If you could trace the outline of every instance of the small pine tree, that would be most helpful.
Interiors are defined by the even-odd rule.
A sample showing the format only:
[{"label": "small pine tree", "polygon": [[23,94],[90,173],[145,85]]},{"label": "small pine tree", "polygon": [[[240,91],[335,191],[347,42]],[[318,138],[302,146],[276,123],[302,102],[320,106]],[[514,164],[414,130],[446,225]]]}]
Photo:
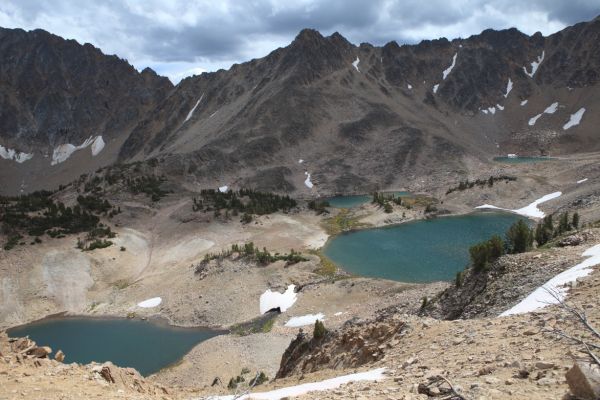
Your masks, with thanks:
[{"label": "small pine tree", "polygon": [[314,327],[313,336],[315,339],[321,339],[326,335],[327,331],[324,325],[320,320],[316,320],[315,323]]},{"label": "small pine tree", "polygon": [[508,252],[512,254],[522,253],[527,251],[532,248],[534,235],[532,231],[524,220],[519,220],[514,224],[510,227],[506,234],[506,240],[507,244]]},{"label": "small pine tree", "polygon": [[579,229],[579,224],[580,220],[579,215],[577,212],[575,212],[572,217],[572,223],[573,228],[578,229]]}]

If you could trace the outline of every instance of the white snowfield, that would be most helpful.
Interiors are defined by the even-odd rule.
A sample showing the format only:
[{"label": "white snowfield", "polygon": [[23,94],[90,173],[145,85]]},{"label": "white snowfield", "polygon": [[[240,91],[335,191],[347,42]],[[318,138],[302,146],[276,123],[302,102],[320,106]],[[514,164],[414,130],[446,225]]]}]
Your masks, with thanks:
[{"label": "white snowfield", "polygon": [[448,68],[443,71],[443,80],[445,80],[455,66],[457,57],[457,53],[455,53],[452,59],[452,63],[451,64]]},{"label": "white snowfield", "polygon": [[159,297],[155,297],[143,301],[137,304],[139,306],[137,307],[146,308],[152,308],[157,306],[161,304],[163,298]]},{"label": "white snowfield", "polygon": [[545,51],[542,51],[542,55],[538,56],[537,61],[532,62],[531,65],[531,69],[532,67],[531,73],[527,71],[527,67],[523,67],[524,72],[530,77],[533,78],[533,77],[537,71],[537,70],[544,59],[545,55]]},{"label": "white snowfield", "polygon": [[586,109],[582,107],[576,113],[572,114],[571,115],[569,121],[563,126],[563,130],[567,130],[570,128],[579,124],[586,110]]},{"label": "white snowfield", "polygon": [[184,121],[184,123],[188,121],[192,116],[197,107],[200,103],[202,99],[204,94],[202,94],[200,98],[198,100],[194,106],[189,112]]},{"label": "white snowfield", "polygon": [[439,89],[439,84],[437,84],[433,86],[433,90],[432,88],[434,94],[437,93],[438,87]]},{"label": "white snowfield", "polygon": [[579,180],[575,183],[579,184],[583,183],[589,180],[587,179],[589,178],[586,178]]},{"label": "white snowfield", "polygon": [[360,61],[359,57],[357,56],[356,60],[352,62],[352,66],[356,69],[357,72],[361,72],[360,71],[358,67],[358,65]]},{"label": "white snowfield", "polygon": [[104,148],[105,147],[105,143],[102,137],[103,136],[97,136],[94,140],[91,146],[92,155],[95,156],[99,154]]},{"label": "white snowfield", "polygon": [[521,215],[528,217],[537,218],[543,218],[546,214],[537,207],[537,206],[543,203],[558,197],[562,195],[562,192],[555,192],[550,194],[546,195],[541,198],[522,208],[518,209],[507,209],[487,204],[480,206],[474,208],[479,209],[495,209],[512,212]]},{"label": "white snowfield", "polygon": [[316,314],[310,314],[302,316],[294,317],[290,318],[285,324],[286,327],[300,327],[302,326],[313,325],[317,320],[324,321],[326,316],[322,313],[318,313]]},{"label": "white snowfield", "polygon": [[549,106],[541,113],[533,117],[529,120],[529,124],[530,126],[534,126],[538,119],[544,114],[553,114],[555,113],[557,109],[559,104],[558,102],[554,102]]},{"label": "white snowfield", "polygon": [[309,188],[313,188],[314,185],[313,184],[311,181],[311,175],[307,172],[305,172],[306,178],[304,182],[305,185]]},{"label": "white snowfield", "polygon": [[0,157],[9,160],[13,160],[19,163],[22,163],[32,158],[33,157],[33,153],[18,152],[14,149],[6,148],[0,144]]},{"label": "white snowfield", "polygon": [[222,186],[219,187],[219,192],[224,193],[226,193],[228,191],[229,187],[226,185]]},{"label": "white snowfield", "polygon": [[63,162],[67,160],[74,152],[91,146],[92,156],[96,156],[104,149],[105,143],[102,136],[89,136],[81,145],[77,146],[69,143],[57,146],[53,151],[51,165],[53,166]]},{"label": "white snowfield", "polygon": [[555,276],[543,285],[530,294],[519,303],[510,309],[499,315],[502,316],[509,316],[509,315],[526,313],[538,310],[552,304],[557,304],[565,298],[568,289],[565,285],[589,274],[593,271],[591,267],[600,264],[600,243],[582,252],[582,257],[589,257],[580,263]]},{"label": "white snowfield", "polygon": [[513,83],[510,77],[507,84],[506,93],[504,95],[505,98],[507,98],[513,87]]},{"label": "white snowfield", "polygon": [[[299,385],[278,389],[268,392],[246,394],[238,398],[240,400],[279,400],[284,398],[300,396],[310,392],[325,391],[335,389],[343,385],[351,382],[368,381],[379,381],[384,379],[385,367],[364,372],[351,374],[325,380],[318,382],[307,383]],[[205,400],[231,400],[235,399],[234,395],[218,396],[209,397]],[[318,396],[311,397],[317,399]]]},{"label": "white snowfield", "polygon": [[297,299],[297,295],[294,290],[295,290],[295,285],[291,284],[284,293],[273,292],[268,288],[260,297],[260,313],[263,314],[273,309],[279,308],[280,312],[284,312],[288,309],[295,303]]}]

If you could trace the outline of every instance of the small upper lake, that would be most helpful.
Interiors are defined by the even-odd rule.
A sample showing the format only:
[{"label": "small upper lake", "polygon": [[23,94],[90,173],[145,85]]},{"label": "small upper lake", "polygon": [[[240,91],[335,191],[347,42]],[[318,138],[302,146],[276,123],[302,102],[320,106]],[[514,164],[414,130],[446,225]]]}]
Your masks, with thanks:
[{"label": "small upper lake", "polygon": [[512,224],[523,217],[514,214],[493,212],[472,214],[415,221],[387,227],[361,230],[341,234],[328,242],[324,250],[325,255],[348,272],[363,276],[382,278],[405,282],[421,282],[446,281],[454,279],[457,272],[463,270],[469,262],[468,248],[476,243],[487,239],[496,233],[502,237]]},{"label": "small upper lake", "polygon": [[197,344],[223,332],[200,328],[181,328],[153,322],[128,319],[106,318],[65,317],[44,319],[29,324],[9,329],[7,334],[12,337],[28,336],[40,346],[45,345],[50,346],[54,352],[60,349],[66,354],[65,362],[89,363],[93,361],[100,362],[110,361],[121,367],[133,367],[145,377],[179,360]]},{"label": "small upper lake", "polygon": [[509,164],[533,163],[554,160],[554,158],[548,157],[521,156],[513,157],[502,156],[500,157],[496,157],[493,159],[494,161]]},{"label": "small upper lake", "polygon": [[[330,206],[336,208],[353,208],[372,201],[373,197],[374,196],[365,194],[363,195],[351,195],[335,196],[330,198],[324,199],[329,202]],[[411,195],[409,192],[401,191],[395,192],[385,192],[386,195],[394,195],[394,197],[403,197]]]}]

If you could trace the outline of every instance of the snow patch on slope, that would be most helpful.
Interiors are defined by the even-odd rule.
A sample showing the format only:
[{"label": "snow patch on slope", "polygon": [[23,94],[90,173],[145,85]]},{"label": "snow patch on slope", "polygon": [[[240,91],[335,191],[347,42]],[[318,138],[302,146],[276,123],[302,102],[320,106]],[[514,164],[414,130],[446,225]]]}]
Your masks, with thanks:
[{"label": "snow patch on slope", "polygon": [[506,93],[504,95],[505,98],[507,98],[513,87],[513,83],[510,77],[507,84]]},{"label": "snow patch on slope", "polygon": [[285,324],[286,327],[299,327],[309,325],[313,325],[317,320],[324,321],[325,317],[323,313],[318,313],[316,314],[310,314],[302,316],[290,318]]},{"label": "snow patch on slope", "polygon": [[228,190],[229,189],[227,185],[225,185],[218,188],[220,193],[226,193]]},{"label": "snow patch on slope", "polygon": [[452,63],[451,64],[448,68],[443,71],[443,79],[444,81],[453,69],[456,63],[457,55],[457,53],[455,53],[452,59]]},{"label": "snow patch on slope", "polygon": [[6,148],[0,144],[0,157],[9,160],[13,160],[19,163],[22,163],[32,158],[33,157],[33,153],[18,152],[14,149]]},{"label": "snow patch on slope", "polygon": [[567,130],[570,128],[579,124],[586,110],[586,109],[582,107],[576,113],[572,114],[571,115],[569,121],[563,126],[563,130]]},{"label": "snow patch on slope", "polygon": [[526,100],[521,101],[520,104],[521,106],[525,106],[528,102],[527,98]]},{"label": "snow patch on slope", "polygon": [[294,290],[295,290],[295,285],[291,284],[284,293],[273,292],[268,288],[260,297],[260,306],[259,304],[260,313],[263,314],[273,309],[279,308],[280,312],[285,312],[289,308],[295,303],[297,299],[297,295]]},{"label": "snow patch on slope", "polygon": [[557,304],[564,299],[567,293],[568,289],[565,285],[578,279],[586,276],[593,272],[592,267],[600,264],[600,243],[588,249],[582,253],[582,257],[589,257],[580,263],[555,276],[543,285],[539,287],[516,305],[499,315],[502,316],[509,316],[509,315],[526,313],[538,310],[552,304]]},{"label": "snow patch on slope", "polygon": [[155,298],[148,299],[141,302],[137,304],[139,306],[137,307],[146,308],[152,308],[157,306],[161,304],[163,298],[159,297],[155,297]]},{"label": "snow patch on slope", "polygon": [[[249,393],[237,398],[233,395],[215,396],[207,398],[207,400],[232,400],[236,399],[241,400],[279,400],[285,398],[300,396],[311,392],[324,391],[336,389],[342,385],[352,382],[367,381],[379,381],[384,379],[384,373],[387,368],[380,368],[364,372],[351,374],[316,382],[302,384],[278,389],[268,392]],[[318,398],[318,396],[312,396],[309,398]]]},{"label": "snow patch on slope", "polygon": [[586,178],[579,180],[575,183],[579,184],[583,183],[589,180],[587,179],[589,178]]},{"label": "snow patch on slope", "polygon": [[357,56],[356,60],[352,62],[352,66],[356,69],[357,72],[361,72],[360,71],[358,67],[358,65],[360,61],[359,57]]},{"label": "snow patch on slope", "polygon": [[514,213],[528,217],[537,218],[543,218],[546,214],[537,207],[537,206],[543,203],[558,197],[562,195],[562,192],[555,192],[550,194],[546,195],[535,201],[526,206],[519,209],[507,209],[487,204],[480,206],[474,208],[479,209],[495,209],[513,212]]},{"label": "snow patch on slope", "polygon": [[95,156],[99,154],[103,149],[105,147],[105,143],[102,137],[103,136],[97,136],[94,140],[91,146],[92,155]]},{"label": "snow patch on slope", "polygon": [[311,181],[311,175],[307,172],[305,172],[306,178],[304,182],[305,185],[309,188],[313,188],[314,185],[313,184]]},{"label": "snow patch on slope", "polygon": [[52,166],[56,165],[65,161],[76,151],[92,146],[92,155],[95,156],[101,152],[105,145],[102,136],[95,136],[97,137],[89,136],[81,145],[77,146],[69,143],[57,146],[53,151],[51,164]]},{"label": "snow patch on slope", "polygon": [[439,89],[439,84],[437,84],[433,86],[433,92],[434,94],[437,93],[438,87]]},{"label": "snow patch on slope", "polygon": [[532,62],[531,64],[531,68],[532,68],[531,72],[528,72],[526,67],[524,65],[523,69],[525,73],[526,74],[530,77],[533,78],[533,77],[537,71],[538,68],[544,59],[545,55],[545,51],[542,51],[542,55],[538,56],[537,61]]},{"label": "snow patch on slope", "polygon": [[555,113],[557,109],[559,104],[558,102],[554,102],[543,111],[542,113],[538,114],[530,119],[528,123],[530,126],[534,126],[538,119],[544,114],[553,114]]},{"label": "snow patch on slope", "polygon": [[188,121],[192,116],[197,107],[201,101],[203,97],[204,94],[202,94],[200,98],[198,100],[194,106],[189,112],[184,121],[184,123]]}]

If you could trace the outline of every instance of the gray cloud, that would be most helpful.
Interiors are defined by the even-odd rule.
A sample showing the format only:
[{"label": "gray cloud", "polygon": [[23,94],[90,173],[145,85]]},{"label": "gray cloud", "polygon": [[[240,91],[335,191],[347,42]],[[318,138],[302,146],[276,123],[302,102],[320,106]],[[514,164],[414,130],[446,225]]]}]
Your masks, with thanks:
[{"label": "gray cloud", "polygon": [[282,0],[224,1],[200,0],[146,0],[142,2],[134,0],[4,0],[0,5],[0,26],[30,29],[41,28],[64,37],[94,44],[107,53],[113,53],[127,59],[139,69],[150,66],[175,80],[191,73],[228,67],[233,63],[263,56],[275,48],[288,44],[302,28],[311,27],[328,34],[338,31],[354,43],[367,42],[380,45],[392,40],[403,43],[442,37],[466,37],[488,28],[502,29],[514,26],[528,34],[540,31],[546,35],[574,23],[591,19],[600,14],[600,2],[596,0],[530,0],[526,2],[510,0],[370,0],[298,0],[290,2]]}]

